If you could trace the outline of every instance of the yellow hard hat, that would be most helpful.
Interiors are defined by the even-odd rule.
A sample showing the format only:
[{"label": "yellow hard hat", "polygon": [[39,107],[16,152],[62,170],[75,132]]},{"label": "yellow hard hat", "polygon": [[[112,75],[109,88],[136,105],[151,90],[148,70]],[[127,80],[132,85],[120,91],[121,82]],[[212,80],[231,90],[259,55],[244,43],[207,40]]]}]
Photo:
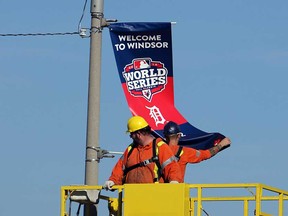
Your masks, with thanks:
[{"label": "yellow hard hat", "polygon": [[127,131],[125,132],[129,133],[134,132],[138,130],[142,129],[148,126],[148,124],[144,118],[140,116],[134,116],[130,118],[127,123]]}]

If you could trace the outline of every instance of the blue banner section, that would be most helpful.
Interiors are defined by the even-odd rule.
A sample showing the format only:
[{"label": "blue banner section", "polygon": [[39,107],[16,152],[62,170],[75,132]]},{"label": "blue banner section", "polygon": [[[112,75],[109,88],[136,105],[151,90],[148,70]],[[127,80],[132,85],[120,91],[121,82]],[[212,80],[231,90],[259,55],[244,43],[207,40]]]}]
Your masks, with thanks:
[{"label": "blue banner section", "polygon": [[110,34],[117,65],[120,80],[129,108],[133,115],[140,115],[146,120],[153,130],[154,135],[163,138],[163,129],[166,123],[170,121],[174,121],[179,125],[184,136],[180,139],[180,145],[191,147],[197,149],[208,149],[218,144],[224,137],[221,133],[208,133],[198,129],[189,123],[174,106],[173,64],[172,51],[172,42],[171,23],[165,22],[138,22],[136,23],[114,23],[109,26]]},{"label": "blue banner section", "polygon": [[[161,59],[161,61],[165,66],[168,70],[168,76],[173,76],[172,53],[172,44],[171,27],[171,23],[167,22],[147,22],[149,23],[141,22],[135,23],[114,23],[109,26],[110,34],[113,45],[114,52],[116,60],[119,73],[122,73],[126,65],[132,62],[133,59],[151,58],[152,60],[157,59]],[[125,82],[124,78],[120,75],[121,83]]]},{"label": "blue banner section", "polygon": [[[225,138],[225,136],[220,133],[207,133],[198,129],[193,126],[188,122],[185,123],[180,125],[179,124],[180,129],[184,136],[180,138],[179,145],[189,147],[196,149],[200,149],[205,150],[213,147],[218,144],[221,140]],[[156,130],[155,132],[154,130],[154,135],[158,137],[164,137],[163,132],[163,130]]]}]

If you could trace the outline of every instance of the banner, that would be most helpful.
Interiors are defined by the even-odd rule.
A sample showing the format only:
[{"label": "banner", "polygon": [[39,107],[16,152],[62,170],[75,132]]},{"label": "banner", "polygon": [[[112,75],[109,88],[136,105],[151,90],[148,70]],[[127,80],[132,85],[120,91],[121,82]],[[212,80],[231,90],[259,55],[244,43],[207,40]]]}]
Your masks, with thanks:
[{"label": "banner", "polygon": [[198,149],[207,149],[212,147],[225,137],[219,133],[208,133],[198,129],[191,125],[178,111],[174,105],[173,63],[172,54],[172,44],[171,23],[165,22],[152,23],[142,22],[138,23],[114,23],[109,25],[110,34],[120,79],[121,83],[129,108],[133,115],[140,115],[146,120],[151,127],[155,136],[163,138],[163,129],[165,124],[169,121],[174,121],[179,125],[184,135],[180,141],[180,145],[192,147]]}]

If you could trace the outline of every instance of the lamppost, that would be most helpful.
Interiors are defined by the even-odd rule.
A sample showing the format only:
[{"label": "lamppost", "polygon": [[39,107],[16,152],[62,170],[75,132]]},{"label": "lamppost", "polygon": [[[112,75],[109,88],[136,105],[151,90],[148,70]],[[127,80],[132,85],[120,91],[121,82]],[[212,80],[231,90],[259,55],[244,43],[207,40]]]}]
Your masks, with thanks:
[{"label": "lamppost", "polygon": [[[99,161],[97,157],[97,150],[99,147],[99,136],[100,114],[100,95],[101,73],[101,62],[102,40],[102,31],[104,18],[103,17],[103,0],[91,0],[91,6],[90,10],[91,14],[90,44],[90,55],[89,72],[88,95],[87,125],[86,144],[85,176],[85,185],[98,185],[98,165]],[[95,205],[85,205],[84,214],[86,216],[97,216],[97,209]]]}]

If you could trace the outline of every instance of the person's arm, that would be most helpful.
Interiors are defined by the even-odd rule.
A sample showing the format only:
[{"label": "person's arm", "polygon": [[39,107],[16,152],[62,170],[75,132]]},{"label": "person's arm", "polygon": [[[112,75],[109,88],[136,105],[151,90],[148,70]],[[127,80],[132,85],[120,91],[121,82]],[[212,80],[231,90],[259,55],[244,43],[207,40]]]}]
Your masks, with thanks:
[{"label": "person's arm", "polygon": [[225,147],[230,145],[231,144],[231,140],[228,138],[226,137],[220,141],[216,146],[209,149],[211,156],[212,157],[218,153],[219,151]]},{"label": "person's arm", "polygon": [[116,164],[113,169],[111,173],[111,177],[110,175],[109,180],[114,182],[117,185],[122,185],[123,173],[123,162],[122,157],[121,157]]},{"label": "person's arm", "polygon": [[122,157],[121,157],[116,164],[113,169],[111,175],[108,180],[104,183],[103,188],[107,190],[112,190],[112,186],[116,184],[116,185],[120,185],[122,184],[123,172],[121,164],[123,164]]},{"label": "person's arm", "polygon": [[190,148],[183,148],[186,159],[188,163],[198,163],[204,160],[206,160],[212,157],[217,154],[220,150],[227,146],[231,144],[231,140],[230,139],[226,137],[227,138],[222,139],[217,145],[209,149],[205,150],[198,150]]},{"label": "person's arm", "polygon": [[115,165],[111,173],[111,175],[108,180],[113,182],[114,184],[118,185],[122,185],[122,182],[124,173],[123,169],[123,165],[127,159],[128,149],[126,149],[122,156],[119,159]]}]

